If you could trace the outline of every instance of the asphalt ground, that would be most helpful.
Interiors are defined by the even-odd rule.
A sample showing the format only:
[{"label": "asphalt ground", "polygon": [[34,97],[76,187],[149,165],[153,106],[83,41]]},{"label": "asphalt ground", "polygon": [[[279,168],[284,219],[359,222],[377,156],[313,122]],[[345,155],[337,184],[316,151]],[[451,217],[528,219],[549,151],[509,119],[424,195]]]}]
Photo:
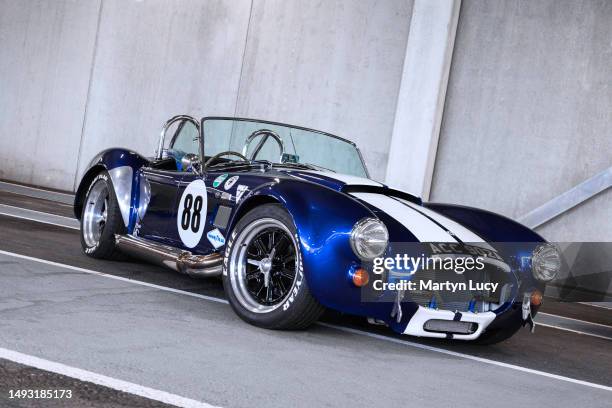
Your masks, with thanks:
[{"label": "asphalt ground", "polygon": [[[89,382],[78,380],[74,378],[35,368],[4,359],[0,359],[0,405],[5,408],[22,407],[63,407],[68,405],[81,407],[116,408],[154,408],[169,407],[170,405],[106,387]],[[23,390],[51,390],[50,394],[43,399],[10,397],[10,391]],[[68,399],[68,390],[71,394]]]},{"label": "asphalt ground", "polygon": [[[587,305],[544,302],[543,315],[553,327],[537,326],[534,335],[523,329],[508,341],[492,346],[478,346],[466,343],[426,340],[394,335],[384,327],[368,325],[361,319],[328,312],[320,323],[302,332],[267,331],[250,326],[238,319],[226,303],[219,279],[194,279],[166,269],[131,260],[120,262],[97,261],[82,254],[77,230],[16,217],[0,216],[0,273],[0,350],[10,350],[27,357],[20,363],[0,359],[0,402],[5,406],[161,406],[159,400],[186,406],[192,401],[224,406],[413,406],[505,406],[527,404],[566,406],[609,406],[612,366],[612,343],[607,334],[611,324],[612,310]],[[51,201],[4,192],[0,194],[0,205],[71,217],[71,208]],[[132,384],[122,388],[110,381],[107,388],[94,375],[93,382],[79,380],[80,375],[66,376],[28,366],[27,355]],[[61,388],[64,384],[72,390],[75,399],[54,401],[7,399],[9,388]],[[140,387],[156,391],[146,400]]]}]

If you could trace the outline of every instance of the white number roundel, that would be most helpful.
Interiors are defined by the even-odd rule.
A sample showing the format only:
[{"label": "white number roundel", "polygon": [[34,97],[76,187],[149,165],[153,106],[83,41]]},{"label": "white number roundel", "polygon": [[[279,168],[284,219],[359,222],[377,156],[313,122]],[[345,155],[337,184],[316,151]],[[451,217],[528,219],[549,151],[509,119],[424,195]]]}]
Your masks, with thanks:
[{"label": "white number roundel", "polygon": [[195,180],[188,185],[182,194],[177,211],[177,226],[180,238],[184,245],[188,248],[193,248],[200,242],[205,228],[205,224],[207,209],[207,196],[205,184],[203,180]]}]

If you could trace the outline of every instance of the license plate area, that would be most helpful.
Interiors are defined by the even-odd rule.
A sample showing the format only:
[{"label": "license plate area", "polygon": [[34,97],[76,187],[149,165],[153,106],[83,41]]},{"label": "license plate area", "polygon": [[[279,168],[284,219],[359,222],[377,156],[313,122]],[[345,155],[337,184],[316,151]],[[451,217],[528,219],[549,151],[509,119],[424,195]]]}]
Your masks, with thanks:
[{"label": "license plate area", "polygon": [[466,335],[475,333],[478,328],[478,323],[473,322],[469,322],[450,320],[434,319],[430,319],[425,322],[422,329],[428,332],[457,334]]}]

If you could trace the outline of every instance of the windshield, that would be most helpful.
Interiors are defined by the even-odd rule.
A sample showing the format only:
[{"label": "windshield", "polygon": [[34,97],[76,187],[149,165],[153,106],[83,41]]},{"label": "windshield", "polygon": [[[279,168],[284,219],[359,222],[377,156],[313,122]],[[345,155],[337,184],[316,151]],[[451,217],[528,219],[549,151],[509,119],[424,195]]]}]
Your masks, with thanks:
[{"label": "windshield", "polygon": [[310,165],[314,167],[321,167],[335,172],[363,177],[367,177],[367,171],[356,146],[350,142],[327,133],[288,125],[269,122],[244,119],[226,118],[205,118],[202,123],[203,131],[205,156],[210,157],[222,152],[231,151],[243,154],[250,160],[264,160],[274,163],[293,163]]}]

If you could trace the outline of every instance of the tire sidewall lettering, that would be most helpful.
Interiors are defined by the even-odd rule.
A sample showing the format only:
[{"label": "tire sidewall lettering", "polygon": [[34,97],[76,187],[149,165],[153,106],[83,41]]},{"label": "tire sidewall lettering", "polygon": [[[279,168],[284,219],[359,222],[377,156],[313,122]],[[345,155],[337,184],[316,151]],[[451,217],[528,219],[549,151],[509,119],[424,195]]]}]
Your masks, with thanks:
[{"label": "tire sidewall lettering", "polygon": [[234,229],[230,235],[230,237],[227,242],[223,261],[223,275],[226,276],[228,275],[229,261],[230,256],[234,240],[235,240],[237,233]]},{"label": "tire sidewall lettering", "polygon": [[303,267],[301,254],[299,248],[299,240],[297,234],[295,234],[295,240],[298,246],[297,251],[298,266],[296,275],[296,279],[295,284],[290,295],[286,299],[282,306],[282,311],[287,311],[291,307],[298,295],[300,291],[302,284],[304,276],[303,271]]}]

